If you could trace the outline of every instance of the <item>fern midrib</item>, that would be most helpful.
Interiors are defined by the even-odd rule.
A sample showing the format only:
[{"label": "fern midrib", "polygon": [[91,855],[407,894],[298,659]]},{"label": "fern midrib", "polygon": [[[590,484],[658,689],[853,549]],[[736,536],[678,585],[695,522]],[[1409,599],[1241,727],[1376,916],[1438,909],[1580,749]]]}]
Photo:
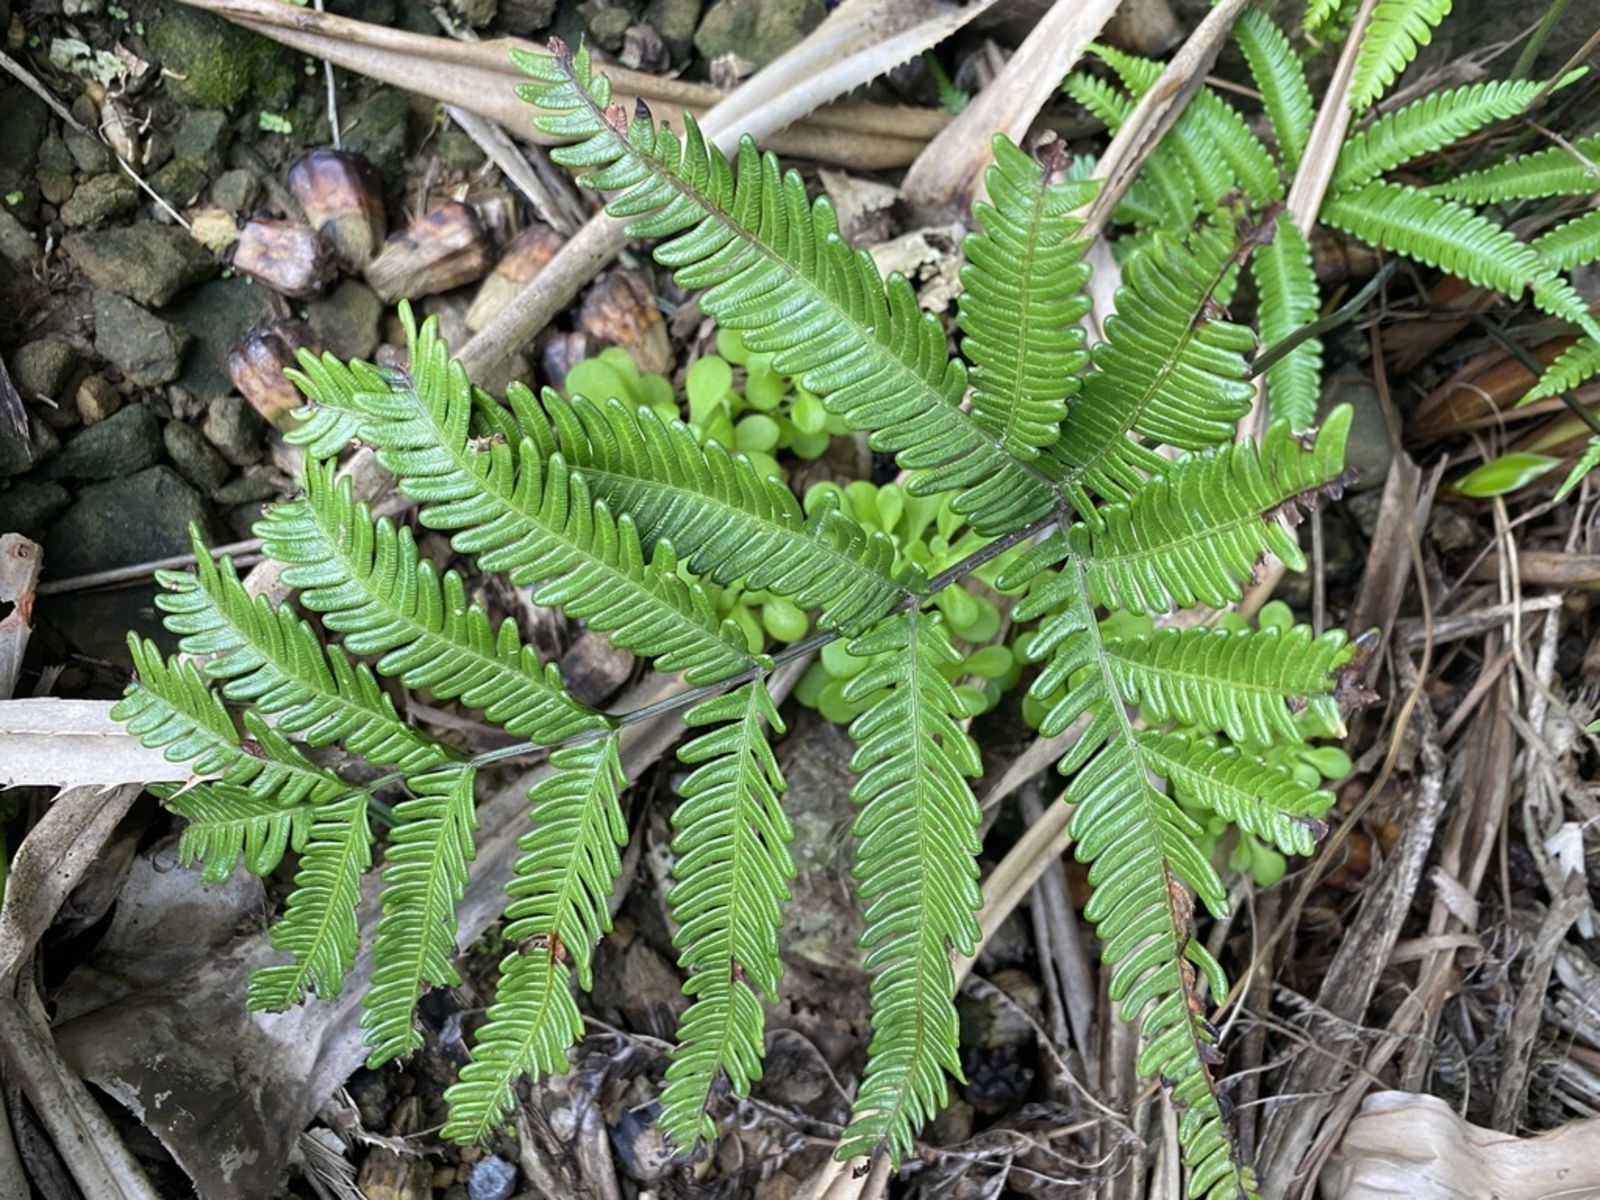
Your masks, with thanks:
[{"label": "fern midrib", "polygon": [[[1182,536],[1175,536],[1164,541],[1141,544],[1138,548],[1124,552],[1103,554],[1098,552],[1086,556],[1086,563],[1095,567],[1133,563],[1163,556],[1177,549],[1198,542],[1214,539],[1217,534],[1242,529],[1264,519],[1259,511],[1251,511],[1229,520],[1208,524],[1203,531]],[[1136,522],[1141,533],[1151,527],[1151,522]],[[1296,494],[1309,489],[1297,489]]]},{"label": "fern midrib", "polygon": [[[508,1062],[508,1069],[497,1073],[492,1087],[497,1094],[512,1087],[516,1078],[527,1072],[524,1063],[546,1023],[553,1016],[558,989],[566,987],[566,980],[562,972],[558,970],[553,946],[537,951],[547,959],[544,969],[536,972],[542,985],[540,994],[534,1002],[535,1020],[529,1024],[527,1036],[518,1041],[515,1054]],[[476,1145],[484,1142],[503,1115],[497,1104],[486,1105],[473,1124],[470,1137],[464,1144]]]},{"label": "fern midrib", "polygon": [[1108,648],[1108,653],[1113,660],[1122,664],[1130,674],[1181,680],[1211,687],[1224,686],[1230,691],[1247,693],[1269,699],[1304,699],[1308,701],[1326,696],[1326,690],[1307,685],[1277,684],[1260,683],[1251,678],[1223,677],[1218,674],[1161,665],[1153,665],[1147,660],[1121,656],[1114,649]]},{"label": "fern midrib", "polygon": [[[413,615],[398,608],[393,602],[393,597],[371,587],[371,564],[363,567],[355,557],[347,552],[336,531],[330,531],[323,518],[322,506],[305,502],[305,509],[313,514],[315,525],[325,548],[345,569],[349,579],[358,583],[363,594],[380,605],[396,622],[414,633],[407,646],[424,640],[437,651],[442,650],[454,657],[468,657],[493,671],[514,674],[522,679],[532,691],[541,695],[550,694],[550,688],[543,680],[529,674],[524,668],[520,658],[512,659],[486,654],[470,643],[453,641],[418,621]],[[588,714],[592,722],[582,727],[590,729],[604,728],[606,723],[601,714]],[[575,719],[582,714],[576,710],[572,713]]]},{"label": "fern midrib", "polygon": [[[339,849],[338,870],[325,886],[326,899],[318,905],[319,913],[315,936],[303,953],[293,951],[296,969],[291,978],[291,984],[284,994],[298,996],[305,994],[308,978],[312,973],[312,962],[323,949],[340,913],[353,909],[354,905],[341,903],[346,899],[340,886],[351,871],[360,876],[359,851],[367,843],[358,834],[365,826],[367,804],[364,796],[352,809],[347,820],[340,822],[344,834]],[[316,840],[316,832],[313,828],[311,838]]]},{"label": "fern midrib", "polygon": [[[396,914],[409,913],[409,919],[403,919],[399,930],[385,940],[380,921],[378,945],[387,940],[401,941],[409,931],[417,950],[407,971],[408,1013],[413,1010],[423,991],[423,977],[429,945],[434,937],[442,937],[455,918],[454,898],[446,895],[447,871],[445,849],[453,832],[455,808],[452,789],[443,814],[438,818],[436,836],[429,840],[429,860],[423,904],[404,907]],[[456,947],[452,937],[445,953],[452,953]]]},{"label": "fern midrib", "polygon": [[[551,909],[549,932],[560,939],[577,961],[585,961],[591,949],[585,945],[582,950],[583,958],[578,958],[580,938],[567,938],[564,933],[568,920],[579,926],[577,933],[582,934],[582,922],[575,916],[578,899],[582,891],[579,881],[579,863],[584,853],[584,848],[610,836],[604,819],[609,790],[611,748],[599,756],[596,773],[582,805],[583,815],[571,852],[566,858],[560,886],[554,892],[555,900]],[[613,734],[604,739],[614,748],[617,736]]]},{"label": "fern midrib", "polygon": [[1063,499],[1059,484],[1029,462],[1015,458],[998,441],[980,428],[963,409],[948,403],[940,392],[925,379],[914,363],[908,363],[887,344],[878,340],[873,327],[862,324],[835,302],[805,274],[796,270],[785,258],[762,241],[756,232],[746,229],[690,183],[664,167],[654,156],[642,152],[610,126],[587,89],[574,81],[574,88],[605,136],[652,175],[712,219],[748,249],[775,266],[799,288],[834,314],[837,321],[853,330],[863,345],[873,347],[877,355],[894,363],[906,377],[915,380],[917,388],[932,401],[932,410],[947,413],[953,424],[964,426],[976,440],[987,443],[1002,459],[1005,464],[1024,472],[1059,501]]},{"label": "fern midrib", "polygon": [[[444,448],[460,472],[477,483],[481,494],[495,499],[502,512],[514,515],[528,528],[541,531],[547,536],[567,547],[591,566],[604,572],[618,590],[626,590],[634,597],[633,604],[658,614],[670,613],[675,624],[690,633],[703,644],[711,643],[718,656],[737,650],[716,632],[684,613],[666,597],[659,595],[649,587],[567,537],[564,529],[553,528],[543,522],[539,514],[531,513],[493,486],[467,454],[467,447],[440,422],[415,389],[409,389],[408,395],[435,435],[433,446]],[[744,669],[753,669],[758,665],[754,656],[743,653]],[[570,568],[565,572],[540,580],[547,583],[556,578],[563,578],[577,568]],[[527,469],[518,452],[515,456],[517,470]],[[551,486],[548,473],[544,480],[545,486]]]}]

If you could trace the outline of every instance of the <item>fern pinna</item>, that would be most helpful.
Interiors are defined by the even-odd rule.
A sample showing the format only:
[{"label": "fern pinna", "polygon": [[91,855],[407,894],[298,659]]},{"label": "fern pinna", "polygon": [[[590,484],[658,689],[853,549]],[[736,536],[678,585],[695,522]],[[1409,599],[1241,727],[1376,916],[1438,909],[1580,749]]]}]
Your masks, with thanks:
[{"label": "fern pinna", "polygon": [[[503,403],[474,388],[436,333],[406,310],[407,371],[306,357],[297,381],[309,400],[294,436],[309,451],[302,497],[273,507],[258,527],[266,550],[336,645],[291,611],[250,598],[226,561],[163,577],[162,605],[188,659],[169,663],[136,642],[139,675],[119,709],[135,731],[205,777],[169,800],[189,821],[181,848],[210,875],[271,869],[291,847],[301,864],[277,943],[292,961],[266,970],[250,1001],[271,1008],[336,989],[354,954],[356,889],[371,852],[371,796],[403,781],[382,854],[382,915],[364,1026],[375,1064],[415,1049],[414,1007],[426,988],[453,984],[454,910],[473,858],[473,783],[484,760],[456,755],[401,721],[376,676],[474,707],[520,739],[551,748],[512,878],[498,993],[450,1099],[449,1137],[481,1140],[507,1118],[521,1077],[561,1069],[584,1027],[573,987],[588,987],[627,833],[618,740],[624,720],[578,704],[509,621],[496,627],[455,572],[437,573],[407,527],[371,516],[332,461],[353,438],[373,447],[427,527],[448,534],[452,547],[691,685],[670,905],[689,1004],[666,1074],[661,1123],[683,1151],[716,1134],[723,1089],[743,1097],[761,1072],[764,1005],[778,996],[781,911],[794,872],[774,739],[784,728],[766,683],[775,661],[716,615],[698,579],[765,589],[815,613],[818,640],[837,638],[871,664],[852,680],[856,868],[872,982],[873,1041],[840,1154],[905,1156],[961,1071],[952,958],[978,943],[980,812],[971,787],[983,764],[950,672],[961,654],[931,598],[949,579],[931,581],[826,499],[806,513],[785,485],[679,423],[614,398],[511,389]],[[992,542],[961,570],[1026,542],[1005,573],[1041,668],[1033,694],[1055,696],[1045,731],[1081,730],[1062,762],[1079,856],[1090,862],[1095,921],[1119,1010],[1148,1036],[1140,1067],[1165,1079],[1186,1110],[1180,1131],[1194,1196],[1252,1196],[1257,1189],[1229,1136],[1207,1003],[1225,995],[1223,973],[1192,934],[1193,897],[1218,914],[1227,900],[1184,804],[1210,809],[1286,852],[1306,853],[1329,798],[1241,747],[1303,736],[1290,714],[1313,707],[1339,726],[1330,695],[1348,651],[1342,636],[1305,630],[1114,635],[1099,616],[1235,601],[1263,554],[1304,566],[1290,526],[1298,506],[1339,485],[1348,414],[1337,412],[1309,442],[1276,425],[1259,445],[1232,435],[1249,402],[1252,334],[1227,320],[1224,302],[1257,239],[1225,215],[1141,246],[1098,346],[1083,346],[1085,266],[1072,212],[1090,197],[1002,139],[968,248],[958,317],[970,366],[947,355],[944,329],[899,276],[886,281],[841,237],[831,208],[746,140],[730,163],[688,122],[682,135],[616,108],[585,52],[517,56],[542,127],[572,143],[560,152],[717,319],[900,464],[915,494],[946,499]],[[381,773],[347,777],[304,749],[336,745]]]}]

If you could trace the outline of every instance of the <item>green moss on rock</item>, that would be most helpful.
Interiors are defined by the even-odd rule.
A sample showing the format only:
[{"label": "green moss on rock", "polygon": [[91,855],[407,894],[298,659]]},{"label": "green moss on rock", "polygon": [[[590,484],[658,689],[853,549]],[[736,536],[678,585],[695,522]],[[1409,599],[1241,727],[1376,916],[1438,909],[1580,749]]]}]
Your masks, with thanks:
[{"label": "green moss on rock", "polygon": [[166,85],[175,99],[202,109],[231,110],[249,95],[253,104],[268,108],[286,104],[297,85],[294,56],[284,48],[213,15],[190,8],[174,7],[150,24],[149,43],[166,74]]}]

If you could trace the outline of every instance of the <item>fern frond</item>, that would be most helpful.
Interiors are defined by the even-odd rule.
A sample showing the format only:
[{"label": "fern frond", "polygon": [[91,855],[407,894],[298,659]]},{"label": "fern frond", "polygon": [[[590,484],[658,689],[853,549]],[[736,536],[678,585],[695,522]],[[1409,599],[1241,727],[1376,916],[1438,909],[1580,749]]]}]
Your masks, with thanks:
[{"label": "fern frond", "polygon": [[1432,193],[1448,199],[1479,205],[1538,199],[1564,195],[1591,195],[1600,188],[1600,133],[1572,143],[1572,148],[1557,146],[1514,158],[1481,170],[1460,175],[1427,189]]},{"label": "fern frond", "polygon": [[1330,189],[1335,193],[1352,190],[1394,168],[1457,141],[1489,125],[1520,114],[1545,88],[1540,82],[1529,80],[1504,80],[1470,85],[1433,93],[1379,118],[1365,129],[1347,138],[1341,148]]},{"label": "fern frond", "polygon": [[303,802],[326,803],[349,791],[347,784],[334,773],[310,762],[290,742],[250,710],[243,714],[245,737],[240,734],[219,697],[208,688],[193,662],[164,659],[155,643],[131,633],[127,642],[137,677],[111,711],[112,719],[128,724],[128,731],[149,749],[162,749],[167,762],[190,763],[196,776],[216,779],[288,808]]},{"label": "fern frond", "polygon": [[1600,464],[1600,435],[1591,437],[1585,449],[1573,466],[1553,497],[1556,503],[1563,501],[1581,483],[1584,478]]},{"label": "fern frond", "polygon": [[568,963],[574,966],[580,987],[590,987],[593,947],[611,926],[607,903],[622,866],[617,847],[627,844],[627,827],[617,800],[624,780],[615,732],[562,749],[550,756],[551,771],[530,790],[532,830],[517,840],[520,854],[505,892],[513,899],[506,911],[505,939],[525,945],[503,962],[495,1002],[458,1082],[445,1093],[451,1109],[444,1136],[466,1143],[481,1141],[512,1107],[514,1084],[523,1075],[566,1069],[568,1048],[582,1035],[582,1021],[568,985]]},{"label": "fern frond", "polygon": [[[1291,175],[1297,170],[1309,136],[1314,105],[1304,69],[1288,38],[1273,20],[1259,9],[1251,8],[1244,13],[1234,27],[1234,32],[1271,124],[1284,172]],[[1311,18],[1307,16],[1307,28],[1311,28]]]},{"label": "fern frond", "polygon": [[1557,396],[1574,389],[1600,373],[1600,343],[1592,337],[1584,337],[1563,351],[1538,380],[1535,386],[1518,401],[1519,406],[1531,404],[1539,400]]},{"label": "fern frond", "polygon": [[972,213],[980,230],[963,239],[962,295],[958,299],[958,323],[964,335],[961,350],[972,365],[972,417],[1008,454],[1031,461],[1059,438],[1068,398],[1077,392],[1080,372],[1088,361],[1081,322],[1090,305],[1083,291],[1090,269],[1081,261],[1086,243],[1071,236],[1082,223],[1071,215],[1092,196],[1093,186],[1084,182],[1052,185],[1044,168],[1002,135],[993,139],[995,162],[984,174],[989,201],[976,203]]},{"label": "fern frond", "polygon": [[1516,301],[1528,290],[1540,309],[1578,325],[1593,336],[1600,337],[1600,331],[1576,291],[1529,246],[1498,225],[1459,204],[1411,188],[1375,179],[1356,190],[1328,197],[1321,212],[1324,223],[1373,244],[1437,268],[1480,287],[1496,289]]},{"label": "fern frond", "polygon": [[306,495],[298,501],[273,506],[255,528],[267,554],[284,563],[283,581],[301,591],[302,604],[321,615],[327,628],[343,634],[344,646],[354,654],[378,654],[377,671],[398,677],[408,688],[428,687],[441,700],[458,697],[516,736],[552,742],[582,730],[602,728],[607,720],[569,698],[554,664],[542,668],[533,649],[523,645],[511,620],[494,631],[484,610],[467,602],[461,578],[452,570],[441,578],[419,553],[409,529],[397,529],[385,518],[374,523],[366,505],[355,501],[349,479],[337,479],[334,464],[306,464]]},{"label": "fern frond", "polygon": [[1349,103],[1356,112],[1363,112],[1382,95],[1415,57],[1420,47],[1429,44],[1434,30],[1451,10],[1453,0],[1377,0],[1370,22],[1362,39],[1349,96]]},{"label": "fern frond", "polygon": [[[478,439],[472,435],[473,389],[460,363],[451,361],[434,318],[418,329],[408,304],[400,309],[408,343],[408,372],[384,386],[345,387],[302,374],[296,382],[318,401],[319,412],[345,402],[361,405],[360,436],[378,449],[380,462],[398,476],[403,492],[423,505],[421,520],[427,527],[451,531],[454,550],[475,555],[484,571],[505,573],[517,586],[534,586],[534,602],[559,608],[634,654],[655,660],[659,670],[682,673],[690,683],[711,682],[758,666],[736,624],[718,621],[703,590],[646,560],[629,517],[616,518],[590,495],[587,484],[546,447],[527,440]],[[321,365],[320,379],[356,373],[328,355]]]},{"label": "fern frond", "polygon": [[[1317,318],[1319,307],[1319,285],[1314,273],[1309,243],[1286,209],[1277,215],[1272,241],[1257,248],[1250,263],[1257,290],[1261,339],[1269,349]],[[1274,419],[1286,420],[1295,432],[1313,425],[1321,392],[1322,341],[1314,337],[1303,340],[1266,369],[1265,376],[1269,409]]]},{"label": "fern frond", "polygon": [[1080,512],[1090,511],[1089,491],[1111,500],[1124,500],[1151,474],[1166,468],[1167,462],[1129,434],[1185,449],[1197,449],[1229,440],[1254,395],[1242,356],[1256,345],[1250,330],[1215,317],[1215,298],[1235,268],[1236,242],[1211,225],[1199,229],[1190,248],[1162,232],[1124,266],[1124,286],[1117,292],[1116,313],[1105,320],[1105,340],[1093,349],[1094,367],[1070,407],[1068,421],[1055,453],[1067,466],[1066,483]]},{"label": "fern frond", "polygon": [[339,743],[372,764],[394,764],[407,774],[444,761],[449,755],[439,744],[405,725],[365,664],[352,662],[338,647],[324,647],[311,626],[286,605],[275,609],[265,597],[250,597],[227,556],[215,561],[194,531],[195,572],[160,571],[156,579],[168,590],[155,597],[167,628],[179,636],[182,652],[203,657],[202,670],[212,678],[223,680],[222,696],[275,718],[278,732],[299,736],[314,747]]},{"label": "fern frond", "polygon": [[975,916],[982,899],[977,885],[980,811],[965,778],[982,773],[978,748],[959,723],[964,714],[960,700],[940,670],[959,660],[937,615],[915,610],[890,618],[850,645],[851,653],[864,657],[883,655],[845,685],[846,701],[884,694],[849,726],[857,748],[850,767],[860,776],[851,795],[863,808],[855,823],[857,892],[865,906],[867,966],[875,972],[872,987],[873,1033],[866,1070],[838,1154],[842,1159],[886,1149],[897,1162],[912,1150],[915,1130],[941,1108],[947,1095],[945,1073],[961,1078],[951,952],[970,953],[980,935]]},{"label": "fern frond", "polygon": [[1268,842],[1287,855],[1311,855],[1322,827],[1319,819],[1334,804],[1332,793],[1308,787],[1287,771],[1249,755],[1234,746],[1220,746],[1212,740],[1150,731],[1138,734],[1143,758],[1166,780],[1176,796],[1214,812],[1247,833]]},{"label": "fern frond", "polygon": [[679,760],[696,767],[680,787],[681,801],[673,815],[674,884],[668,900],[679,927],[673,939],[686,980],[683,990],[694,999],[680,1024],[662,1098],[661,1128],[684,1150],[716,1132],[707,1109],[717,1078],[724,1074],[734,1095],[747,1097],[751,1083],[760,1077],[763,1052],[763,998],[776,1002],[782,965],[777,948],[783,909],[796,870],[787,848],[794,832],[778,800],[785,783],[767,739],[768,728],[780,735],[785,729],[762,680],[693,707],[684,717],[689,727],[717,726],[680,747]]},{"label": "fern frond", "polygon": [[576,396],[570,401],[547,389],[538,408],[527,393],[512,389],[511,398],[525,430],[542,421],[552,427],[562,455],[597,494],[631,518],[646,546],[667,541],[696,574],[726,585],[742,581],[747,588],[777,592],[805,608],[821,608],[820,626],[855,633],[913,596],[914,576],[902,583],[895,575],[893,542],[879,530],[869,533],[833,505],[820,505],[807,517],[789,489],[775,478],[762,479],[746,458],[731,456],[715,445],[699,446],[692,430],[681,422],[665,424],[652,411],[613,400],[601,406]]},{"label": "fern frond", "polygon": [[1208,453],[1186,456],[1137,488],[1129,502],[1102,506],[1097,523],[1080,522],[1051,535],[1020,558],[998,581],[1007,591],[1035,579],[1033,591],[1014,608],[1014,619],[1026,622],[1069,601],[1074,584],[1065,574],[1039,580],[1040,572],[1063,561],[1078,560],[1095,604],[1137,612],[1162,612],[1203,602],[1217,608],[1238,599],[1258,560],[1270,550],[1292,569],[1305,569],[1305,556],[1277,514],[1282,507],[1339,481],[1352,410],[1343,405],[1330,414],[1310,451],[1301,449],[1284,423],[1273,424],[1259,449],[1247,439]]},{"label": "fern frond", "polygon": [[1349,655],[1342,630],[1316,639],[1307,625],[1284,631],[1162,630],[1145,637],[1104,639],[1102,653],[1122,699],[1137,705],[1151,723],[1173,722],[1203,731],[1226,733],[1233,742],[1262,745],[1303,740],[1293,715],[1311,709],[1333,728],[1342,728],[1337,707],[1330,697],[1334,671]]},{"label": "fern frond", "polygon": [[1321,36],[1325,28],[1337,19],[1351,0],[1307,0],[1306,10],[1302,20],[1302,25],[1307,34],[1313,36]]},{"label": "fern frond", "polygon": [[[1600,260],[1600,207],[1553,227],[1530,243],[1532,248],[1553,270],[1566,271]],[[1600,194],[1600,180],[1596,180],[1596,192]]]},{"label": "fern frond", "polygon": [[317,809],[285,911],[271,932],[272,947],[295,956],[293,963],[256,969],[247,986],[246,1005],[253,1010],[281,1011],[299,1002],[309,987],[323,1000],[337,996],[353,961],[359,942],[358,910],[361,877],[371,865],[371,838],[365,794],[357,793]]},{"label": "fern frond", "polygon": [[245,788],[212,781],[183,788],[165,785],[149,789],[171,810],[186,818],[187,824],[180,837],[178,851],[180,865],[201,864],[200,879],[207,883],[222,883],[230,876],[242,855],[248,872],[265,877],[277,867],[287,850],[302,851],[316,815],[317,805],[304,801],[286,808]]},{"label": "fern frond", "polygon": [[456,908],[465,892],[477,823],[473,791],[475,771],[467,766],[449,766],[410,780],[411,797],[394,807],[395,823],[384,854],[382,911],[374,943],[374,970],[363,1004],[362,1024],[370,1051],[368,1066],[373,1068],[422,1046],[422,1038],[412,1022],[416,1005],[429,986],[453,986],[461,981],[453,962],[456,951]]},{"label": "fern frond", "polygon": [[[1071,561],[1062,575],[1059,602],[1041,627],[1038,645],[1077,680],[1070,693],[1073,708],[1093,713],[1087,728],[1060,763],[1061,771],[1074,774],[1067,798],[1076,805],[1069,827],[1079,860],[1091,863],[1089,877],[1094,890],[1085,912],[1102,939],[1102,958],[1111,970],[1110,995],[1122,1019],[1139,1023],[1146,1044],[1136,1063],[1141,1074],[1160,1074],[1184,1110],[1178,1135],[1190,1173],[1188,1195],[1219,1200],[1259,1196],[1252,1171],[1241,1163],[1226,1127],[1223,1104],[1210,1071],[1216,1034],[1203,1017],[1196,967],[1219,997],[1226,986],[1219,967],[1192,936],[1192,889],[1215,914],[1226,911],[1226,891],[1198,844],[1201,827],[1152,782],[1159,777],[1130,718],[1100,636],[1081,562]],[[1059,733],[1075,716],[1056,710],[1043,727]]]},{"label": "fern frond", "polygon": [[548,133],[584,139],[554,152],[561,163],[585,170],[584,185],[616,194],[607,205],[612,215],[634,219],[629,230],[634,237],[661,239],[653,253],[685,288],[704,289],[699,302],[721,327],[740,332],[750,350],[774,354],[773,368],[798,380],[851,428],[870,431],[874,449],[894,453],[917,495],[960,489],[956,507],[980,533],[1001,533],[1047,514],[1060,500],[1052,480],[1030,464],[1013,458],[960,406],[967,382],[965,369],[947,356],[940,321],[919,309],[913,289],[901,276],[882,282],[869,256],[846,245],[827,200],[810,203],[798,174],[781,175],[775,156],[760,154],[748,138],[739,147],[736,170],[687,118],[683,138],[640,113],[623,132],[610,106],[610,84],[592,72],[588,52],[554,57],[512,51],[513,61],[537,83],[521,86],[518,93],[547,112],[536,120]]}]

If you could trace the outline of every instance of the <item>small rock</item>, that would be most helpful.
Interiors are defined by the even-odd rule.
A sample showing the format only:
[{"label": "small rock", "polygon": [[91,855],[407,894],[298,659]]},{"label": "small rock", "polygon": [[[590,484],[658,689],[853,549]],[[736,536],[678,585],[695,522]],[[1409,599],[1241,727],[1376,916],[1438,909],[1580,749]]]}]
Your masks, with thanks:
[{"label": "small rock", "polygon": [[674,60],[681,62],[689,56],[701,8],[701,0],[651,0],[645,11],[645,19],[660,35]]},{"label": "small rock", "polygon": [[81,18],[101,15],[105,11],[106,0],[63,0],[62,9],[63,15],[70,18]]},{"label": "small rock", "polygon": [[45,140],[50,124],[50,112],[44,102],[21,84],[13,83],[8,86],[0,86],[0,111],[6,118],[0,121],[0,195],[23,188],[31,182],[40,150]]},{"label": "small rock", "polygon": [[181,474],[203,492],[211,493],[222,487],[230,471],[229,465],[199,430],[181,421],[175,420],[167,423],[163,431],[163,440],[167,453]]},{"label": "small rock", "polygon": [[98,175],[78,187],[61,207],[60,217],[69,228],[91,228],[137,208],[139,192],[132,180],[120,173]]},{"label": "small rock", "polygon": [[126,379],[137,386],[149,387],[172,381],[180,373],[184,350],[191,339],[187,331],[154,315],[123,297],[110,292],[98,292],[95,299],[96,351],[119,369]]},{"label": "small rock", "polygon": [[31,270],[41,257],[41,247],[25,224],[5,206],[0,205],[0,257],[13,267],[24,271]]},{"label": "small rock", "polygon": [[214,498],[220,505],[257,505],[278,495],[280,490],[277,480],[269,469],[262,468],[240,475],[217,490]]},{"label": "small rock", "polygon": [[84,425],[91,425],[106,420],[122,407],[123,397],[115,385],[101,375],[91,375],[82,381],[76,391],[75,406]]},{"label": "small rock", "polygon": [[87,175],[97,175],[106,173],[116,168],[115,157],[109,148],[97,137],[90,133],[81,133],[68,127],[63,133],[62,138],[79,171]]},{"label": "small rock", "polygon": [[71,345],[63,338],[51,335],[29,343],[18,349],[10,364],[11,378],[19,394],[28,399],[63,400],[69,380],[77,363],[77,356]]},{"label": "small rock", "polygon": [[376,91],[362,103],[354,107],[348,118],[350,129],[344,140],[345,149],[365,156],[385,179],[391,179],[398,172],[406,155],[411,121],[411,105],[403,94],[392,89],[384,88]]},{"label": "small rock", "polygon": [[262,442],[266,428],[265,423],[243,397],[230,394],[217,397],[210,405],[203,427],[204,435],[222,454],[234,466],[244,466],[259,461],[262,455]]},{"label": "small rock", "polygon": [[588,19],[588,31],[592,40],[610,53],[615,53],[621,49],[626,30],[633,21],[633,15],[627,8],[620,8],[591,6]]},{"label": "small rock", "polygon": [[185,208],[193,204],[207,186],[209,178],[205,169],[197,163],[184,159],[172,158],[150,176],[148,182],[154,191],[174,207]]},{"label": "small rock", "polygon": [[368,359],[376,349],[380,339],[380,325],[383,312],[383,303],[372,289],[359,280],[346,278],[323,299],[308,302],[305,307],[307,321],[320,338],[326,349],[342,359]]},{"label": "small rock", "polygon": [[517,1167],[495,1155],[489,1155],[473,1165],[468,1184],[468,1200],[507,1200],[514,1193],[517,1176]]},{"label": "small rock", "polygon": [[254,526],[264,517],[262,505],[258,502],[239,506],[228,510],[223,518],[231,540],[236,541],[246,540],[254,536]]},{"label": "small rock", "polygon": [[249,95],[252,104],[267,109],[279,108],[291,96],[297,81],[295,57],[291,51],[209,13],[179,6],[170,6],[151,23],[148,35],[149,47],[160,64],[166,88],[176,100],[205,109],[231,110]]},{"label": "small rock", "polygon": [[445,168],[468,175],[481,167],[485,160],[485,155],[474,140],[462,130],[453,127],[442,131],[436,136],[431,144],[431,150]]},{"label": "small rock", "polygon": [[145,405],[137,404],[128,407],[99,423],[85,428],[68,442],[63,450],[46,464],[42,471],[44,478],[70,478],[104,480],[128,476],[158,461],[162,451],[162,435],[159,421]]},{"label": "small rock", "polygon": [[716,0],[706,12],[694,39],[695,46],[707,60],[733,53],[760,68],[797,44],[820,24],[827,11],[823,0],[786,0],[776,3],[771,0]]},{"label": "small rock", "polygon": [[47,570],[51,577],[61,578],[168,557],[189,551],[188,525],[193,521],[207,529],[210,515],[203,498],[169,467],[159,464],[122,479],[84,487],[73,505],[57,520],[45,541]]},{"label": "small rock", "polygon": [[208,277],[215,265],[207,251],[181,228],[147,223],[123,228],[68,234],[62,244],[75,263],[97,287],[122,295],[149,307],[162,307],[179,291]]},{"label": "small rock", "polygon": [[500,0],[499,27],[511,34],[524,37],[544,29],[549,25],[556,6],[555,0]]},{"label": "small rock", "polygon": [[1346,467],[1356,475],[1348,490],[1355,492],[1381,488],[1384,484],[1393,461],[1394,453],[1382,407],[1376,389],[1363,369],[1353,366],[1334,372],[1324,383],[1319,409],[1319,421],[1338,405],[1348,403],[1353,407],[1354,415],[1346,449]]},{"label": "small rock", "polygon": [[39,151],[36,175],[42,198],[47,202],[58,206],[64,204],[72,194],[76,185],[74,160],[64,141],[53,133],[45,140]]},{"label": "small rock", "polygon": [[173,138],[173,154],[176,159],[196,164],[209,173],[220,168],[232,131],[228,116],[225,112],[214,110],[191,110],[185,117]]},{"label": "small rock", "polygon": [[254,173],[246,169],[240,168],[226,171],[219,175],[212,184],[210,194],[212,203],[223,210],[233,213],[245,212],[254,205],[260,193],[260,184]]},{"label": "small rock", "polygon": [[71,502],[71,496],[63,486],[53,481],[16,481],[8,488],[0,491],[0,532],[15,532],[36,540],[42,537],[48,521]]},{"label": "small rock", "polygon": [[277,299],[267,290],[241,276],[210,280],[193,289],[163,314],[192,334],[193,343],[178,383],[206,403],[233,390],[227,367],[227,356],[230,349],[247,331],[280,315]]}]

